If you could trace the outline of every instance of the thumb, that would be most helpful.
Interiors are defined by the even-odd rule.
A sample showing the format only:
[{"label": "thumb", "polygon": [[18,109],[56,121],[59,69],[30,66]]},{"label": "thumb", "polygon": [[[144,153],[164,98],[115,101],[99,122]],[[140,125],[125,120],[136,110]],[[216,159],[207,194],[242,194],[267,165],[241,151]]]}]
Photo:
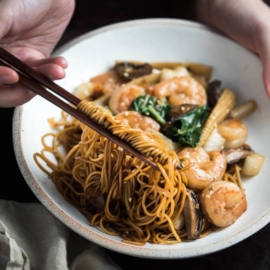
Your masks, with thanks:
[{"label": "thumb", "polygon": [[267,94],[270,100],[270,37],[269,39],[270,33],[270,28],[269,30],[269,34],[267,35],[259,42],[258,47],[258,51],[263,67],[263,74],[262,74],[264,86]]}]

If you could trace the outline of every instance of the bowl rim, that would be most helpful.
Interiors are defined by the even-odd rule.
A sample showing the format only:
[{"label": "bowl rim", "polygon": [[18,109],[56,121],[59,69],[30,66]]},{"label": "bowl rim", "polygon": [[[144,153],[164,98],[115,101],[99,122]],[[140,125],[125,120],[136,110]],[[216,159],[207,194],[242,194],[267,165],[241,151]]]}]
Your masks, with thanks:
[{"label": "bowl rim", "polygon": [[[237,235],[233,235],[213,243],[208,244],[202,247],[187,247],[184,251],[177,248],[171,248],[167,250],[161,249],[154,249],[132,245],[114,241],[100,235],[97,237],[96,233],[92,232],[91,230],[87,229],[78,222],[62,211],[56,203],[39,187],[28,166],[23,152],[21,138],[22,129],[21,124],[24,110],[23,105],[15,108],[12,123],[12,134],[15,156],[20,170],[25,180],[30,188],[41,203],[59,220],[73,231],[90,241],[98,245],[117,252],[128,255],[138,257],[152,259],[174,259],[191,258],[213,253],[227,248],[245,239],[265,226],[270,220],[270,210],[259,219],[254,221],[250,226],[241,230]],[[101,27],[81,35],[63,45],[52,53],[55,55],[59,55],[71,47],[80,42],[93,36],[98,35],[104,32],[133,25],[137,25],[158,24],[162,25],[166,24],[197,28],[225,37],[222,33],[210,27],[196,22],[180,19],[156,18],[151,19],[139,19],[120,22]]]},{"label": "bowl rim", "polygon": [[87,38],[115,29],[124,27],[129,26],[139,25],[160,24],[165,25],[165,24],[186,26],[196,28],[210,32],[212,32],[218,34],[218,35],[226,37],[222,32],[217,29],[208,26],[194,21],[186,20],[182,19],[164,18],[143,18],[145,19],[140,19],[128,20],[120,22],[114,23],[100,27],[96,29],[85,33],[69,41],[58,48],[54,51],[53,51],[52,55],[58,55],[67,50],[71,47]]}]

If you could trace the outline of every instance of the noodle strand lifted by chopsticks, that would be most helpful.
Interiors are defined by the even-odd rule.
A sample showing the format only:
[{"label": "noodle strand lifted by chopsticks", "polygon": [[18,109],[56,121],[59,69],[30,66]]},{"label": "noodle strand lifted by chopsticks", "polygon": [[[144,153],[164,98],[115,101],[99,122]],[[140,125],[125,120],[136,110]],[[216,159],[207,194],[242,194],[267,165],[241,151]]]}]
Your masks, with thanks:
[{"label": "noodle strand lifted by chopsticks", "polygon": [[[77,109],[88,115],[113,133],[120,137],[149,158],[155,160],[159,170],[154,169],[86,126],[74,119],[69,122],[66,115],[62,115],[61,125],[50,121],[56,126],[64,126],[63,130],[53,135],[53,147],[48,147],[43,139],[44,149],[40,154],[35,154],[34,158],[38,165],[53,181],[58,189],[65,199],[79,209],[88,219],[92,226],[98,226],[106,233],[112,235],[120,235],[124,242],[142,245],[148,242],[169,244],[182,242],[187,236],[186,229],[176,230],[173,224],[183,211],[186,195],[187,179],[185,175],[185,168],[181,169],[177,168],[180,160],[175,151],[167,149],[162,142],[163,138],[158,139],[151,133],[132,128],[114,119],[110,112],[102,109],[90,101],[84,100],[79,105]],[[45,151],[55,153],[58,165],[54,164],[47,159]],[[212,230],[209,222],[204,221],[205,230],[200,235],[206,235]],[[45,170],[39,159],[43,160],[52,171]],[[61,145],[67,152],[66,156],[61,154]]]},{"label": "noodle strand lifted by chopsticks", "polygon": [[[82,125],[81,137],[79,142],[69,142],[69,145],[74,145],[63,159],[60,154],[58,169],[47,163],[53,170],[49,175],[53,180],[59,190],[66,199],[87,215],[93,225],[97,225],[108,234],[120,234],[124,240],[141,244],[147,241],[154,242],[171,243],[172,239],[176,242],[182,242],[173,225],[173,220],[182,211],[185,198],[185,186],[182,180],[181,174],[175,167],[180,162],[174,151],[167,150],[164,146],[152,138],[150,133],[146,133],[127,127],[113,119],[109,112],[100,109],[92,103],[83,101],[79,109],[91,114],[91,118],[98,119],[101,124],[110,129],[113,134],[117,134],[148,156],[158,161],[159,172],[138,159],[127,153],[121,148],[89,128]],[[53,141],[52,151],[58,151],[60,138],[56,136]],[[78,123],[73,119],[75,131],[78,127]],[[171,235],[170,239],[166,240],[165,232]],[[68,131],[72,130],[72,126],[69,122]],[[46,160],[45,156],[39,155],[38,157]],[[65,133],[65,129],[59,135]]]}]

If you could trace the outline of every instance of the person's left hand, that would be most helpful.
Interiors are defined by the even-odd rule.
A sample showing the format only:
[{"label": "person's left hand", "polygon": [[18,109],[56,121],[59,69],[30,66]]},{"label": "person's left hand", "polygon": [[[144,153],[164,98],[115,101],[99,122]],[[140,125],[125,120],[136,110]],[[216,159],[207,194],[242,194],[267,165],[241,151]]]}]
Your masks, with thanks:
[{"label": "person's left hand", "polygon": [[262,76],[266,92],[270,99],[270,28],[269,24],[270,14],[270,9],[268,5],[261,0],[197,0],[196,4],[197,10],[197,17],[198,21],[217,28],[239,43],[255,53],[260,57],[263,68],[263,72]]}]

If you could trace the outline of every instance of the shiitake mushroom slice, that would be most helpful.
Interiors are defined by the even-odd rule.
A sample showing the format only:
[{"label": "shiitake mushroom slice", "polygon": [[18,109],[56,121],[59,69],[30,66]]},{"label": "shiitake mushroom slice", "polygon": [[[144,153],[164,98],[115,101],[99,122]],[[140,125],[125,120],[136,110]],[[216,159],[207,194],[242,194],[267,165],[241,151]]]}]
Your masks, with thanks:
[{"label": "shiitake mushroom slice", "polygon": [[115,72],[120,76],[125,79],[129,80],[140,77],[146,75],[151,74],[152,72],[153,67],[149,64],[147,63],[139,64],[135,64],[128,62],[120,62],[122,63],[117,63],[114,67]]},{"label": "shiitake mushroom slice", "polygon": [[193,240],[198,239],[200,236],[202,231],[203,223],[202,211],[201,210],[200,203],[194,191],[187,189],[187,195],[185,201],[183,212],[185,221],[185,226],[187,231],[187,235],[188,239]]},{"label": "shiitake mushroom slice", "polygon": [[221,81],[217,80],[213,80],[215,81],[210,82],[206,90],[207,94],[208,105],[211,109],[215,106],[221,95],[222,94]]}]

